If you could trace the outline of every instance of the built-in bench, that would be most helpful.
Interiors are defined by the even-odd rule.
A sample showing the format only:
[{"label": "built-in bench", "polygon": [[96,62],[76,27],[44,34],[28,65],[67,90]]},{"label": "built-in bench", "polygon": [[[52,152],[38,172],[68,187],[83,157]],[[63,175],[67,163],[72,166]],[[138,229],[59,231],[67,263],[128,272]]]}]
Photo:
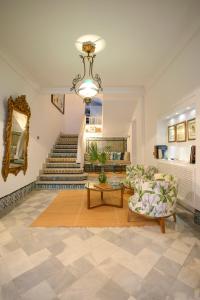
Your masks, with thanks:
[{"label": "built-in bench", "polygon": [[86,172],[93,172],[91,171],[99,172],[101,168],[102,167],[98,164],[96,163],[92,164],[89,160],[88,150],[92,143],[96,143],[99,151],[103,151],[105,148],[109,147],[109,152],[110,158],[106,163],[104,167],[105,172],[106,171],[114,171],[112,172],[120,171],[124,171],[126,170],[126,166],[130,164],[130,154],[127,150],[127,138],[123,137],[91,137],[86,139],[86,150],[84,162],[84,168]]}]

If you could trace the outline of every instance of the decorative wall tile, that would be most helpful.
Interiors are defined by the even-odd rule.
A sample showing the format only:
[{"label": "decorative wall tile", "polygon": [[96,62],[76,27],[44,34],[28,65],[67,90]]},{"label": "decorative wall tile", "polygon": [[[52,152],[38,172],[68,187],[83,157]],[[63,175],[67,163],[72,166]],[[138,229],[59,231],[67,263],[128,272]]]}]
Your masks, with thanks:
[{"label": "decorative wall tile", "polygon": [[35,189],[35,182],[33,182],[17,190],[12,193],[1,198],[0,199],[0,213],[1,215],[3,211],[13,207],[17,205],[19,201],[20,203],[26,195]]}]

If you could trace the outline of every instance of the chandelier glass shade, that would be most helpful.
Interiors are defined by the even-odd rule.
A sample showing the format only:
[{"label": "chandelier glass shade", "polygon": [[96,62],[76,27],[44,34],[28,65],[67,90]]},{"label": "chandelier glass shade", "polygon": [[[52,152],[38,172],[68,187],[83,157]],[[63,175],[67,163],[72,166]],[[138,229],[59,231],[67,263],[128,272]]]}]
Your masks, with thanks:
[{"label": "chandelier glass shade", "polygon": [[93,97],[95,97],[99,92],[103,90],[101,84],[101,79],[99,75],[97,74],[93,75],[93,68],[94,60],[96,56],[97,55],[93,54],[95,50],[95,43],[88,41],[90,42],[83,42],[82,45],[82,51],[86,53],[86,55],[80,55],[81,61],[82,59],[83,69],[83,75],[79,74],[73,79],[72,84],[71,91],[73,91],[74,90],[76,94],[80,96],[83,100],[87,104],[91,102]]}]

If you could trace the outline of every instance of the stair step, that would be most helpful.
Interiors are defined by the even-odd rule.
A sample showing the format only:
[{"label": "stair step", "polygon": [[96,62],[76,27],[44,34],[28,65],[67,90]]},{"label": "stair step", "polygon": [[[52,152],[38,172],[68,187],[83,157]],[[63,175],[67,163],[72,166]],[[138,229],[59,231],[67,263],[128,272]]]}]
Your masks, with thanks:
[{"label": "stair step", "polygon": [[83,180],[81,181],[59,181],[55,182],[49,181],[36,181],[36,189],[41,190],[41,189],[54,190],[74,189],[84,189],[87,182],[87,180]]},{"label": "stair step", "polygon": [[72,146],[72,145],[77,147],[78,143],[79,142],[71,141],[66,142],[64,139],[64,141],[59,141],[55,144],[58,145],[68,145]]},{"label": "stair step", "polygon": [[80,168],[80,163],[68,163],[64,162],[66,163],[52,162],[54,163],[46,163],[44,167],[47,168],[61,168],[65,169],[70,168]]},{"label": "stair step", "polygon": [[45,174],[81,174],[83,173],[83,169],[81,168],[46,168],[41,171]]},{"label": "stair step", "polygon": [[55,153],[77,153],[77,149],[61,149],[63,148],[57,149],[53,148],[52,152]]},{"label": "stair step", "polygon": [[76,158],[70,157],[64,158],[66,157],[49,157],[51,158],[47,158],[47,162],[58,162],[62,163],[65,162],[69,162],[73,163],[72,162],[76,163]]},{"label": "stair step", "polygon": [[59,158],[66,157],[77,157],[77,153],[57,153],[51,152],[49,155],[49,157],[61,157]]},{"label": "stair step", "polygon": [[61,138],[78,138],[78,134],[62,134],[61,132],[60,137]]},{"label": "stair step", "polygon": [[88,174],[84,172],[83,168],[81,168],[81,164],[76,162],[77,158],[78,139],[78,135],[61,134],[59,138],[57,139],[56,143],[53,147],[51,152],[46,160],[46,163],[44,164],[37,181],[36,182],[36,188],[39,189],[83,189],[87,180]]},{"label": "stair step", "polygon": [[88,174],[87,173],[83,173],[81,174],[50,174],[43,174],[39,176],[39,181],[55,181],[53,182],[60,181],[77,181],[86,180],[88,176]]},{"label": "stair step", "polygon": [[71,145],[72,144],[67,145],[69,144],[55,144],[54,149],[77,149],[77,144]]},{"label": "stair step", "polygon": [[56,143],[57,144],[77,144],[78,143],[78,139],[76,138],[59,138]]}]

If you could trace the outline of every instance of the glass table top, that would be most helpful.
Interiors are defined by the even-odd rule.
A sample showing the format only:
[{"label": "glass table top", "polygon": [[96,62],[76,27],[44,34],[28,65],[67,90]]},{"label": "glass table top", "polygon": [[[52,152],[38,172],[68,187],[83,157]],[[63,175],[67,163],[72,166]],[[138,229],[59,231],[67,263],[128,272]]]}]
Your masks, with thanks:
[{"label": "glass table top", "polygon": [[93,181],[95,182],[87,182],[85,186],[87,189],[98,190],[121,190],[123,188],[123,184],[122,184],[118,181],[119,182],[109,181],[107,183],[101,184],[97,181]]}]

